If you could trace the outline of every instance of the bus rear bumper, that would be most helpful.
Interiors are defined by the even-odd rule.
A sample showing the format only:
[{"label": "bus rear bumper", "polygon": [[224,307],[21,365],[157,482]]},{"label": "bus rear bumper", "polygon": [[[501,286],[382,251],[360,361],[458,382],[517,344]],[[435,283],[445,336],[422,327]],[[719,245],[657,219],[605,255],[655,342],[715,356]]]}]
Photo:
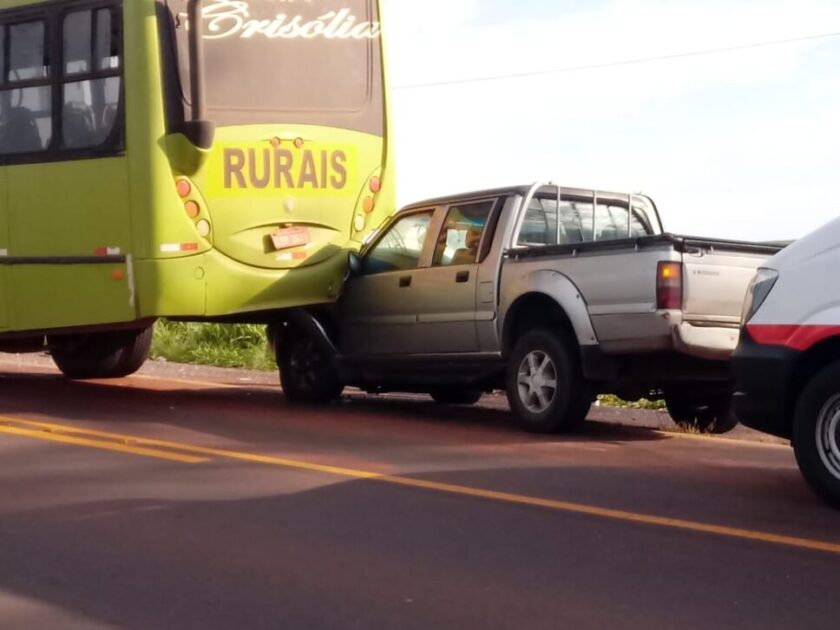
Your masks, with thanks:
[{"label": "bus rear bumper", "polygon": [[348,258],[347,251],[341,250],[335,255],[317,264],[289,270],[275,270],[252,267],[233,260],[216,251],[184,258],[140,260],[135,262],[135,283],[141,317],[218,318],[229,316],[333,302],[339,297],[346,271]]}]

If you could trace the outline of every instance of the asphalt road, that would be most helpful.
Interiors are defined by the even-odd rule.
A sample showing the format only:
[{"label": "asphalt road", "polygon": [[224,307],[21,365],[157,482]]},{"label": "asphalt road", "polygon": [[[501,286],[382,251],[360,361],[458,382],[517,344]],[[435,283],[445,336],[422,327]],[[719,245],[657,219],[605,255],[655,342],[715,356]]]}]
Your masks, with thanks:
[{"label": "asphalt road", "polygon": [[787,445],[757,441],[744,431],[737,440],[686,436],[657,430],[661,416],[595,410],[582,436],[549,438],[524,435],[509,426],[503,404],[491,397],[475,408],[442,409],[418,397],[369,398],[355,394],[335,406],[303,409],[287,406],[272,376],[151,364],[138,376],[109,382],[67,383],[44,361],[5,357],[0,362],[0,622],[2,628],[526,628],[836,628],[840,622],[840,513],[823,506],[805,487]]}]

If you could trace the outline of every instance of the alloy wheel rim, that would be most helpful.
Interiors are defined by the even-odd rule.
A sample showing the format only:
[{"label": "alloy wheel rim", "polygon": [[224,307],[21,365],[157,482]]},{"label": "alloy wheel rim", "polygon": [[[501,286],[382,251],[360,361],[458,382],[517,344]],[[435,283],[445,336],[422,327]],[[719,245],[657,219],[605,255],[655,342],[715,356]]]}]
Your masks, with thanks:
[{"label": "alloy wheel rim", "polygon": [[320,366],[319,357],[312,341],[298,346],[292,354],[290,361],[291,366],[299,387],[306,389],[311,389],[318,381],[319,372]]},{"label": "alloy wheel rim", "polygon": [[817,450],[824,465],[830,474],[837,479],[840,479],[840,395],[835,395],[826,402],[819,414],[816,425],[816,434]]},{"label": "alloy wheel rim", "polygon": [[520,400],[527,410],[537,414],[545,412],[552,404],[557,394],[557,371],[555,363],[548,354],[542,351],[536,350],[526,355],[520,365],[518,372],[518,391]]}]

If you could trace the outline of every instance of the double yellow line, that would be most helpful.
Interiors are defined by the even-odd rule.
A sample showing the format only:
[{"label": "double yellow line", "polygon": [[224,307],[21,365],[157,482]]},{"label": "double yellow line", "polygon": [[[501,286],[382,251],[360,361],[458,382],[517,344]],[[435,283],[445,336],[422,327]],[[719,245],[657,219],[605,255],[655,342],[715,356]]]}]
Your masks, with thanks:
[{"label": "double yellow line", "polygon": [[489,490],[395,475],[385,475],[374,472],[258,454],[184,444],[151,438],[145,438],[51,423],[0,416],[0,433],[157,458],[189,464],[197,464],[218,458],[326,474],[352,479],[369,480],[393,485],[557,511],[633,523],[784,546],[840,555],[840,544],[826,541],[784,535],[600,507],[590,505]]},{"label": "double yellow line", "polygon": [[[209,458],[183,453],[167,451],[139,445],[143,440],[139,438],[133,438],[89,430],[80,430],[65,426],[17,419],[0,416],[0,429],[0,433],[21,437],[25,437],[52,442],[88,447],[115,452],[132,454],[190,464],[205,463]],[[103,437],[108,439],[93,439],[89,437],[78,437],[79,435],[96,436]]]}]

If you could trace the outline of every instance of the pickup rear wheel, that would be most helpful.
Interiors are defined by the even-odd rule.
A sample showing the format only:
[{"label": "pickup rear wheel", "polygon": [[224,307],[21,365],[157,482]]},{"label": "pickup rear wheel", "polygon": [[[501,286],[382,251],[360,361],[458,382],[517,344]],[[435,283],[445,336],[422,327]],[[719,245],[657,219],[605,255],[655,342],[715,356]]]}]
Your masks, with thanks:
[{"label": "pickup rear wheel", "polygon": [[722,434],[734,429],[738,422],[732,411],[731,394],[709,394],[694,396],[684,392],[666,393],[665,401],[668,412],[672,419],[680,428],[713,434]]},{"label": "pickup rear wheel", "polygon": [[480,390],[467,388],[456,386],[451,386],[447,387],[440,387],[430,391],[430,395],[435,402],[440,405],[472,405],[478,402],[484,393]]},{"label": "pickup rear wheel", "polygon": [[518,423],[525,430],[537,433],[567,432],[579,428],[585,419],[593,400],[592,390],[582,375],[577,357],[569,342],[546,330],[535,330],[520,338],[509,358],[507,370],[507,396]]},{"label": "pickup rear wheel", "polygon": [[340,397],[345,386],[340,381],[329,356],[315,341],[305,335],[293,333],[287,335],[277,343],[276,356],[283,392],[289,402],[309,404],[330,402]]},{"label": "pickup rear wheel", "polygon": [[840,362],[824,369],[808,382],[799,398],[795,411],[792,435],[792,440],[797,462],[804,477],[811,487],[830,504],[840,508]]}]

